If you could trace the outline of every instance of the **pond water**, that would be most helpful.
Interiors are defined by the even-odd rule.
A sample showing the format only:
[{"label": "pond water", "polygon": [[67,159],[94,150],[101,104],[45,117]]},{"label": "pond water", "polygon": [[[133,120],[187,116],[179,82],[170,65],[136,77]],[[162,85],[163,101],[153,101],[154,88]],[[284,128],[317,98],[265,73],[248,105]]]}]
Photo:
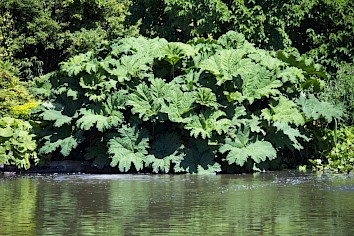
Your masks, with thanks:
[{"label": "pond water", "polygon": [[86,174],[64,175],[60,174],[48,175],[32,175],[12,177],[0,177],[0,235],[151,235],[283,235],[354,235],[354,176],[334,176],[299,173],[292,171],[259,174],[202,176],[186,175],[92,175]]}]

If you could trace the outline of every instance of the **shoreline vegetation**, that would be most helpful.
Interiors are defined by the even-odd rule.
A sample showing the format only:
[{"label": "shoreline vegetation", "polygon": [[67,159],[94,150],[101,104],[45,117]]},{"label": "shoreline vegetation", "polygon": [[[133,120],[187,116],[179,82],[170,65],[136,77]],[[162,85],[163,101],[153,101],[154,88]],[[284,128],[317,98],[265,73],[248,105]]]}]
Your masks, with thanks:
[{"label": "shoreline vegetation", "polygon": [[[354,173],[354,124],[352,119],[354,112],[354,23],[354,2],[349,0],[333,1],[324,0],[288,1],[233,1],[229,3],[220,0],[188,1],[154,0],[145,1],[135,0],[30,1],[6,0],[0,3],[0,134],[0,172],[15,172],[36,169],[40,171],[96,171],[166,173],[236,173],[281,170],[301,167],[319,171],[338,173]],[[75,163],[70,167],[61,163]]]}]

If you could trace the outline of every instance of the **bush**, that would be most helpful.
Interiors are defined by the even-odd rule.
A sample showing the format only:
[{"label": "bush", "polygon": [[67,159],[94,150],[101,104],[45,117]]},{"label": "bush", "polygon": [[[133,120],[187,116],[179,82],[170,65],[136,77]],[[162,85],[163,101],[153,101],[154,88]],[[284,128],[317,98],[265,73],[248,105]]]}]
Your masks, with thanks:
[{"label": "bush", "polygon": [[323,159],[316,159],[311,161],[314,166],[314,169],[318,171],[329,171],[337,173],[352,173],[354,169],[354,126],[343,126],[337,131],[331,131],[330,134],[334,141],[333,147],[327,152]]},{"label": "bush", "polygon": [[17,75],[18,71],[11,63],[0,61],[0,130],[0,164],[4,164],[8,165],[13,164],[20,168],[28,169],[32,163],[37,163],[38,161],[36,150],[37,146],[32,133],[32,126],[29,121],[31,117],[30,115],[31,109],[38,106],[34,98],[27,89],[27,83],[22,83]]},{"label": "bush", "polygon": [[213,172],[220,171],[221,164],[226,167],[235,165],[249,170],[258,169],[257,164],[281,157],[284,149],[297,154],[310,139],[306,134],[308,125],[314,123],[328,124],[341,115],[341,110],[327,102],[318,100],[316,93],[321,89],[321,79],[326,76],[321,67],[310,60],[297,54],[281,51],[277,53],[258,49],[244,39],[244,35],[231,31],[216,40],[195,39],[188,43],[172,42],[160,38],[148,39],[142,37],[121,39],[108,48],[102,48],[75,56],[62,63],[59,71],[46,76],[38,81],[36,90],[51,96],[49,102],[42,106],[38,114],[43,133],[40,139],[40,154],[50,154],[56,159],[71,158],[85,158],[93,161],[93,165],[101,167],[106,165],[117,166],[121,172],[134,171],[173,172]]}]

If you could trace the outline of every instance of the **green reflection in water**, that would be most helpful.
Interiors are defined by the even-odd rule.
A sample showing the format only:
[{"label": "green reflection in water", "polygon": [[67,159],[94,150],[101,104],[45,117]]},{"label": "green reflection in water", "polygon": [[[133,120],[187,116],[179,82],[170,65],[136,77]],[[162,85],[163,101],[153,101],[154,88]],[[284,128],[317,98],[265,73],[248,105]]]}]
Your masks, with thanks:
[{"label": "green reflection in water", "polygon": [[352,224],[354,220],[354,177],[346,176],[331,177],[299,174],[292,172],[275,172],[256,176],[248,175],[228,175],[206,176],[174,175],[76,175],[30,176],[11,179],[0,179],[1,235],[95,235],[99,233],[103,235],[213,235],[354,235]]},{"label": "green reflection in water", "polygon": [[34,212],[36,207],[36,201],[37,193],[36,182],[28,178],[18,178],[14,179],[10,179],[6,180],[6,182],[2,179],[0,179],[0,208],[1,206],[0,215],[0,235],[34,235],[36,231],[36,227],[35,216]]}]

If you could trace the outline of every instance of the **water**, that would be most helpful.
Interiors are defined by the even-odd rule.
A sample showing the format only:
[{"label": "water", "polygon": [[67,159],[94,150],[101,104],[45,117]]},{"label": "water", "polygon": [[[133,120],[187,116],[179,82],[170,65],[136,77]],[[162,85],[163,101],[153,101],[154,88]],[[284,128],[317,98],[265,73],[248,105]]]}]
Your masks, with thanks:
[{"label": "water", "polygon": [[347,235],[354,235],[354,176],[330,176],[291,172],[277,172],[254,175],[227,175],[205,176],[175,175],[34,175],[11,178],[0,177],[0,235],[148,235]]}]

